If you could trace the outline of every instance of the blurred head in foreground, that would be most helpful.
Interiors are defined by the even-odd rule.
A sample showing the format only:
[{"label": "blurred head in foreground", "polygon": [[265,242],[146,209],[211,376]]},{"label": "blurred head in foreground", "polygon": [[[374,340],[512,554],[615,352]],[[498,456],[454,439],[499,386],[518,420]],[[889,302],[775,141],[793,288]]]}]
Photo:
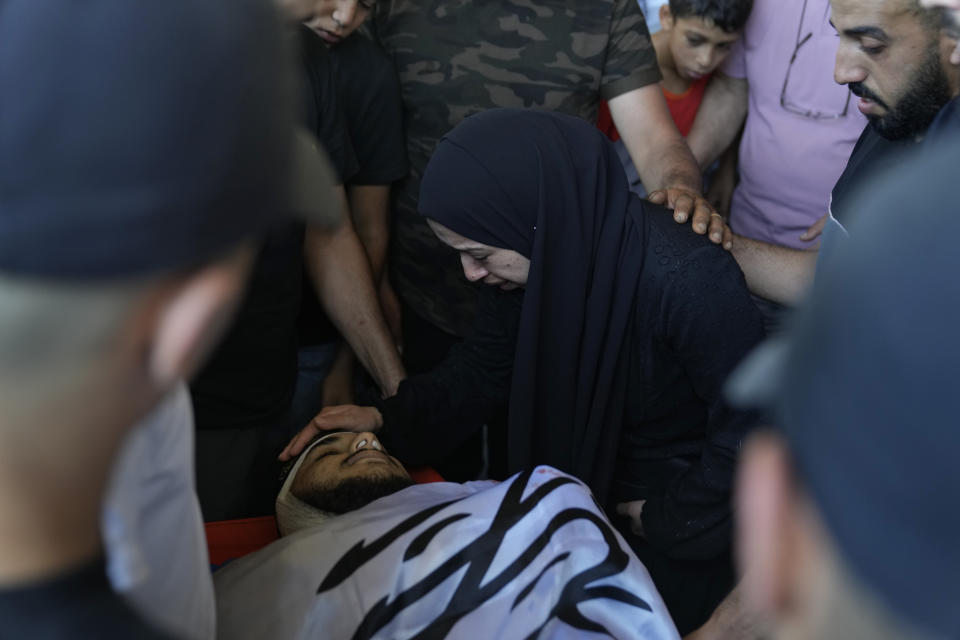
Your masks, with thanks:
[{"label": "blurred head in foreground", "polygon": [[960,146],[955,141],[901,165],[909,169],[877,180],[861,198],[862,213],[850,244],[823,267],[809,300],[786,340],[761,346],[731,378],[729,391],[734,402],[766,404],[777,430],[755,438],[744,453],[738,492],[739,530],[738,548],[745,574],[745,592],[753,605],[772,618],[779,638],[852,638],[955,637],[960,625],[960,584],[955,573],[960,564],[960,487],[956,462],[960,449],[957,408],[960,310],[960,254],[956,247],[960,224],[955,205]]},{"label": "blurred head in foreground", "polygon": [[373,433],[338,432],[318,435],[285,470],[284,481],[276,502],[278,526],[282,535],[287,535],[301,529],[319,524],[330,517],[356,510],[381,497],[389,495],[414,484],[410,476],[397,459],[389,455]]},{"label": "blurred head in foreground", "polygon": [[[273,4],[264,0],[174,0],[148,3],[102,0],[74,4],[39,0],[11,0],[0,4],[0,279],[0,504],[20,514],[5,519],[0,545],[13,554],[18,545],[43,547],[43,553],[18,555],[25,561],[3,565],[2,581],[39,577],[62,563],[97,552],[99,499],[111,458],[127,428],[148,411],[176,381],[192,373],[221,332],[242,289],[256,237],[285,214],[303,209],[308,195],[318,211],[325,196],[334,201],[322,176],[299,167],[314,152],[294,134],[294,90],[284,31]],[[295,181],[310,173],[312,190],[299,194]],[[24,515],[27,511],[45,514],[36,520]]]}]

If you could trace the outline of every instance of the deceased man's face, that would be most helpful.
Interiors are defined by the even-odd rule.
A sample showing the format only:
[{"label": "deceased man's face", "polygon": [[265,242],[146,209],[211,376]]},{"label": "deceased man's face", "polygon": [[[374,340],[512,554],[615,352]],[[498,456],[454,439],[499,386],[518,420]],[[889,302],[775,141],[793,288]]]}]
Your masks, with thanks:
[{"label": "deceased man's face", "polygon": [[356,433],[342,432],[325,436],[305,454],[306,458],[300,466],[290,488],[292,494],[304,502],[320,510],[338,514],[358,509],[374,500],[412,485],[413,481],[400,463],[386,452],[375,435],[369,432]]}]

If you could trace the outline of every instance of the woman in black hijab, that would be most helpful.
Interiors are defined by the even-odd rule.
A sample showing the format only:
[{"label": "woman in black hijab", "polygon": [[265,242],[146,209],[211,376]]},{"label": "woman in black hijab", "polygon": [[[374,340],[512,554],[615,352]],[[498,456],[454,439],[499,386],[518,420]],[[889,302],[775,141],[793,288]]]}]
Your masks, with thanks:
[{"label": "woman in black hijab", "polygon": [[508,459],[511,472],[547,463],[584,480],[607,509],[627,501],[643,508],[637,522],[620,527],[647,566],[683,633],[704,620],[733,584],[729,558],[731,528],[730,489],[741,440],[754,423],[752,414],[731,410],[722,399],[722,386],[729,372],[763,336],[762,323],[735,262],[726,252],[674,222],[668,211],[631,195],[615,150],[596,129],[578,118],[541,111],[501,109],[470,116],[440,142],[423,176],[419,207],[441,240],[459,252],[467,278],[485,283],[474,335],[452,351],[445,362],[430,373],[405,380],[394,397],[376,402],[377,409],[329,408],[327,427],[342,427],[359,416],[363,427],[379,426],[398,458],[413,465],[438,459],[478,429],[509,400]]}]

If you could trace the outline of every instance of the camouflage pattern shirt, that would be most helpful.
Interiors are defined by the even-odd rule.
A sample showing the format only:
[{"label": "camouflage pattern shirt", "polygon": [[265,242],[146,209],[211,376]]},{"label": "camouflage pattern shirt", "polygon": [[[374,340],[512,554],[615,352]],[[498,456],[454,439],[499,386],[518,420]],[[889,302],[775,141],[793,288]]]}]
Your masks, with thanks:
[{"label": "camouflage pattern shirt", "polygon": [[469,331],[476,306],[476,289],[464,278],[457,254],[439,242],[417,211],[420,180],[428,161],[440,138],[468,115],[494,107],[519,107],[554,110],[596,121],[599,102],[659,81],[661,77],[649,34],[636,0],[383,0],[378,3],[368,27],[396,64],[401,84],[410,173],[395,191],[395,220],[390,268],[396,291],[409,306],[430,323],[454,335],[463,336]]}]

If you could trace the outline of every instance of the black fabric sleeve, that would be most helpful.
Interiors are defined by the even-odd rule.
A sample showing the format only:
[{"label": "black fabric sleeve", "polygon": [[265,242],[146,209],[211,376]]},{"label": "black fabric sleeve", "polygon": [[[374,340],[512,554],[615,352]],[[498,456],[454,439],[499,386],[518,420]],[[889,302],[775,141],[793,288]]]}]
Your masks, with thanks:
[{"label": "black fabric sleeve", "polygon": [[505,293],[491,287],[486,287],[480,291],[479,309],[472,336],[453,347],[444,361],[430,372],[403,380],[395,396],[374,402],[384,417],[384,425],[380,433],[392,454],[408,465],[431,464],[454,450],[506,405],[509,395],[517,331],[522,301],[522,292]]},{"label": "black fabric sleeve", "polygon": [[679,360],[696,393],[708,406],[708,417],[699,462],[673,480],[662,495],[647,500],[642,512],[642,522],[647,539],[655,549],[671,557],[695,559],[713,558],[729,547],[732,531],[730,498],[734,472],[744,437],[757,424],[758,416],[753,412],[732,409],[724,400],[723,387],[731,371],[764,337],[762,319],[747,290],[742,273],[730,255],[718,247],[706,246],[691,253],[683,268],[670,279],[661,298],[660,330]]},{"label": "black fabric sleeve", "polygon": [[330,50],[336,76],[339,95],[351,141],[356,154],[358,169],[348,182],[357,185],[387,185],[407,176],[408,170],[399,82],[393,63],[375,42],[360,31]]},{"label": "black fabric sleeve", "polygon": [[342,183],[350,181],[357,172],[358,164],[338,94],[336,83],[336,75],[331,58],[322,40],[308,27],[301,25],[298,27],[301,47],[302,93],[303,101],[302,110],[304,123],[308,130],[315,135],[327,153]]},{"label": "black fabric sleeve", "polygon": [[101,558],[53,579],[16,589],[0,589],[0,635],[4,638],[56,639],[97,640],[105,638],[120,638],[134,640],[156,640],[172,638],[151,627],[136,615],[122,597],[113,592],[106,578],[104,560]]},{"label": "black fabric sleeve", "polygon": [[915,140],[911,137],[899,140],[888,140],[879,135],[872,126],[867,125],[859,138],[841,175],[831,193],[830,212],[844,226],[849,225],[860,209],[858,205],[863,192],[871,183],[875,176],[881,175],[901,163],[903,154],[915,146]]}]

